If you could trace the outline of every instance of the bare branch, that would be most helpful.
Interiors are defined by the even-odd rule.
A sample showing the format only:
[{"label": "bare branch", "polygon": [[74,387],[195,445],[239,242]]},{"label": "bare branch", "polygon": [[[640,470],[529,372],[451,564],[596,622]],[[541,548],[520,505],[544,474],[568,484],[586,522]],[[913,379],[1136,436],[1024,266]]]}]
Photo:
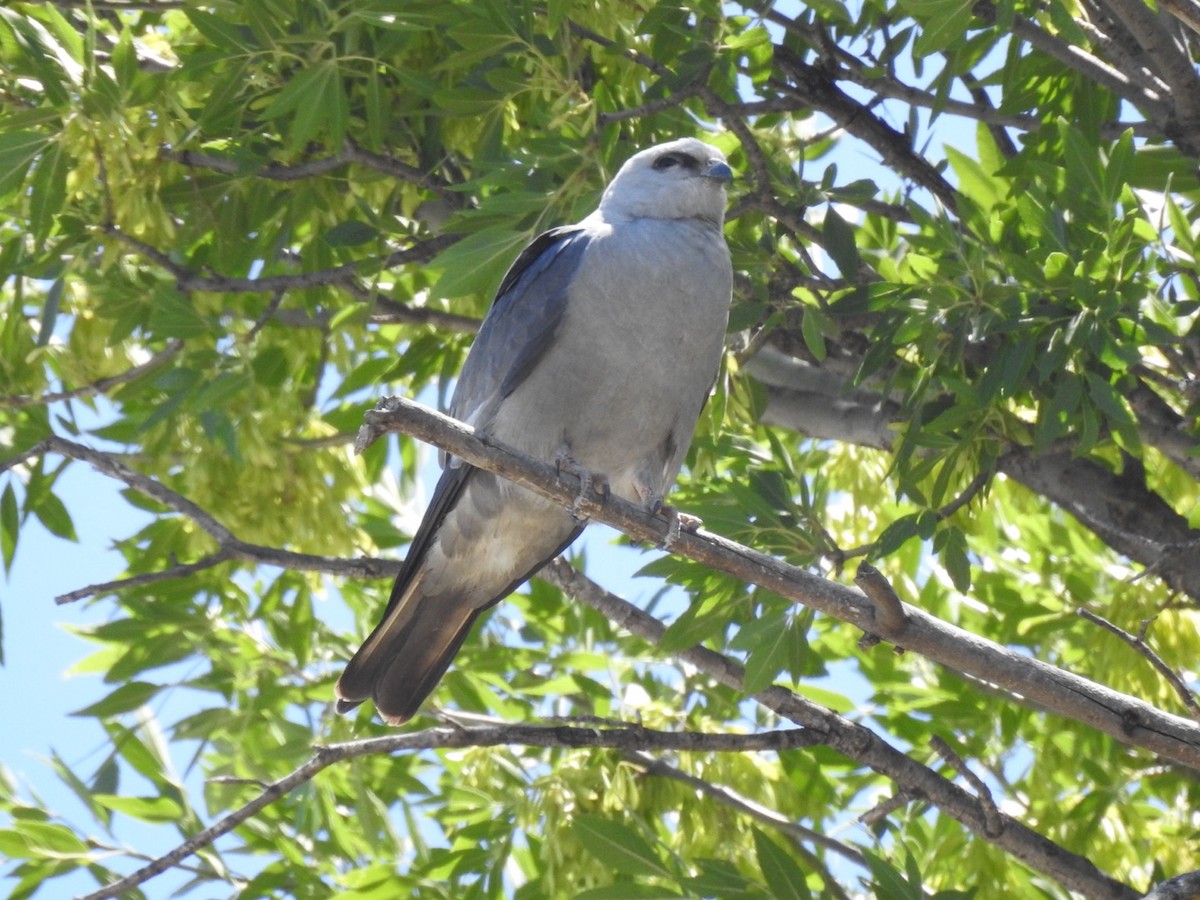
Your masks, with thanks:
[{"label": "bare branch", "polygon": [[957,190],[927,161],[912,150],[911,140],[875,116],[868,107],[855,100],[840,89],[830,75],[803,60],[799,55],[781,47],[775,47],[776,58],[793,79],[787,82],[775,82],[776,86],[805,100],[827,115],[849,133],[869,144],[889,167],[934,194],[943,205],[952,211],[956,210],[958,199]]},{"label": "bare branch", "polygon": [[[1200,533],[1131,471],[1118,474],[1092,460],[1059,448],[1037,454],[1025,447],[1016,447],[999,459],[996,470],[1067,511],[1115,551],[1152,569],[1170,588],[1200,599],[1200,555],[1177,551],[1197,544]],[[892,425],[899,420],[899,407],[883,395],[859,388],[846,390],[840,374],[793,358],[768,347],[746,365],[749,372],[767,383],[767,404],[760,421],[811,436],[889,450],[896,435]],[[1131,400],[1147,433],[1146,439],[1169,455],[1190,446],[1190,439],[1167,426],[1140,391]],[[977,477],[946,510],[971,499],[986,484]]]},{"label": "bare branch", "polygon": [[655,731],[633,724],[616,728],[583,728],[558,725],[510,724],[468,728],[440,726],[417,732],[315,747],[313,757],[289,774],[265,787],[255,798],[130,875],[89,894],[80,900],[106,900],[126,893],[206,847],[282,797],[306,783],[330,765],[368,756],[439,749],[457,749],[471,747],[518,746],[567,749],[599,748],[629,751],[660,750],[711,752],[785,751],[820,743],[820,735],[804,728],[745,735]]},{"label": "bare branch", "polygon": [[[875,622],[874,606],[860,593],[703,530],[673,533],[669,520],[616,496],[580,495],[581,483],[577,475],[525,456],[455,420],[410,401],[395,397],[382,400],[367,416],[355,447],[360,450],[388,431],[401,431],[438,446],[468,463],[495,472],[567,508],[577,507],[580,515],[618,528],[634,539],[660,545],[672,541],[672,552],[766,589],[870,632]],[[905,605],[908,623],[895,637],[904,647],[970,677],[1005,688],[1016,702],[1033,702],[1094,727],[1124,743],[1141,746],[1186,765],[1200,768],[1200,725],[1158,710],[1149,704],[1012,651]]]},{"label": "bare branch", "polygon": [[93,596],[113,593],[122,590],[175,579],[183,578],[219,565],[233,558],[230,552],[222,549],[193,563],[176,565],[164,570],[156,571],[107,582],[89,585],[57,596],[55,600],[56,604],[63,605]]},{"label": "bare branch", "polygon": [[89,464],[100,473],[119,481],[136,491],[188,517],[212,538],[219,548],[217,552],[193,563],[173,566],[160,572],[146,573],[79,589],[60,596],[57,603],[68,603],[93,595],[185,576],[207,569],[231,559],[300,571],[317,572],[351,578],[392,578],[398,573],[400,565],[397,561],[367,557],[351,560],[300,553],[243,542],[201,507],[156,480],[131,469],[112,455],[57,436],[52,436],[25,451],[0,463],[0,474],[44,453],[54,453]]},{"label": "bare branch", "polygon": [[1200,78],[1185,48],[1180,45],[1165,24],[1171,20],[1160,17],[1160,13],[1141,0],[1099,0],[1103,5],[1122,23],[1140,46],[1170,89],[1170,107],[1155,114],[1154,118],[1162,124],[1166,133],[1191,155],[1200,154]]},{"label": "bare branch", "polygon": [[[823,744],[891,779],[905,790],[930,803],[971,830],[984,835],[988,823],[980,800],[892,747],[872,731],[777,685],[754,694],[752,699],[781,716],[824,735]],[[1014,819],[1000,813],[1003,826],[999,835],[988,839],[1037,870],[1088,896],[1116,900],[1136,897],[1137,893],[1099,871],[1090,861],[1065,850]],[[621,598],[609,593],[559,558],[544,568],[538,575],[577,600],[597,610],[624,629],[657,645],[667,630],[661,622]],[[674,656],[736,691],[744,688],[744,669],[729,658],[700,646],[676,652]]]},{"label": "bare branch", "polygon": [[1145,639],[1146,632],[1154,619],[1148,619],[1143,622],[1138,635],[1131,634],[1099,615],[1081,607],[1076,610],[1077,614],[1110,632],[1132,647],[1149,662],[1172,687],[1196,721],[1200,723],[1200,704],[1194,692],[1189,689],[1184,679],[1161,658],[1148,644]]},{"label": "bare branch", "polygon": [[1196,34],[1200,36],[1200,3],[1195,0],[1159,0],[1158,6],[1169,13]]},{"label": "bare branch", "polygon": [[252,176],[283,182],[291,182],[324,175],[352,163],[361,165],[437,194],[457,208],[466,205],[462,193],[451,190],[448,184],[395,157],[370,151],[348,139],[342,151],[294,164],[270,162],[255,166],[233,157],[215,155],[186,149],[182,150],[166,147],[160,148],[159,157],[187,167],[208,169],[222,174]]},{"label": "bare branch", "polygon": [[268,293],[297,289],[348,285],[364,270],[385,269],[417,262],[427,262],[443,250],[460,240],[463,236],[455,234],[445,234],[427,238],[408,248],[398,249],[383,257],[374,257],[356,261],[327,269],[290,275],[265,275],[254,278],[218,275],[202,275],[175,262],[167,255],[122,230],[110,222],[100,227],[104,231],[146,256],[173,276],[180,291],[203,291],[221,293]]},{"label": "bare branch", "polygon": [[1004,828],[1004,820],[999,811],[990,790],[982,779],[969,768],[959,754],[948,745],[941,737],[935,735],[930,738],[930,745],[941,758],[964,777],[975,791],[980,801],[985,819],[985,835],[993,840],[1001,834]]},{"label": "bare branch", "polygon": [[105,393],[112,388],[130,382],[159,367],[177,355],[184,345],[181,340],[175,339],[170,341],[164,348],[144,362],[116,375],[105,377],[76,388],[36,395],[12,395],[0,397],[0,406],[14,408],[44,405],[67,400],[92,396]]},{"label": "bare branch", "polygon": [[1159,884],[1155,888],[1145,895],[1144,900],[1193,900],[1200,895],[1200,870],[1171,878]]}]

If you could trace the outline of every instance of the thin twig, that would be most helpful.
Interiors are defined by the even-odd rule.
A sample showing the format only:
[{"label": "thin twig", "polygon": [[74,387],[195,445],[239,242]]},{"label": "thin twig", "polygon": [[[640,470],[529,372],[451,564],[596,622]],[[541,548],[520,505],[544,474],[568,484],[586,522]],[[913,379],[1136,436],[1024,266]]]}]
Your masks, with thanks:
[{"label": "thin twig", "polygon": [[628,756],[650,774],[666,777],[685,783],[750,817],[777,830],[795,842],[812,844],[829,850],[860,866],[867,866],[866,860],[858,850],[819,832],[801,825],[773,810],[728,788],[702,779],[643,752],[634,752]]},{"label": "thin twig", "polygon": [[858,817],[858,821],[868,827],[872,827],[890,815],[896,810],[908,805],[919,798],[913,792],[906,790],[901,790],[880,802]]},{"label": "thin twig", "polygon": [[930,745],[939,756],[965,778],[975,791],[981,803],[985,819],[985,835],[992,840],[1000,836],[1005,826],[1004,820],[999,811],[990,790],[984,781],[966,765],[965,760],[940,737],[935,735],[930,738]]},{"label": "thin twig", "polygon": [[660,750],[715,752],[781,751],[813,745],[820,737],[803,728],[748,734],[656,731],[632,724],[615,729],[579,728],[560,725],[509,724],[474,728],[440,726],[417,732],[314,747],[312,758],[282,778],[268,785],[253,799],[137,871],[86,896],[80,900],[102,900],[119,897],[204,848],[334,764],[373,755],[471,747],[517,746],[568,749],[601,748],[629,751]]},{"label": "thin twig", "polygon": [[1148,661],[1171,686],[1195,720],[1200,723],[1200,704],[1194,692],[1189,689],[1184,679],[1163,660],[1146,642],[1145,637],[1149,627],[1154,622],[1153,618],[1143,621],[1137,635],[1130,634],[1103,617],[1080,606],[1076,611],[1080,616],[1112,633],[1130,646]]},{"label": "thin twig", "polygon": [[19,408],[40,405],[45,405],[66,400],[75,399],[107,393],[110,389],[133,381],[167,362],[180,352],[184,345],[181,340],[173,339],[161,350],[144,362],[116,375],[101,378],[76,388],[36,395],[13,395],[0,397],[0,407]]},{"label": "thin twig", "polygon": [[173,566],[160,572],[146,573],[78,589],[57,598],[58,603],[67,603],[95,595],[184,576],[233,560],[276,566],[292,570],[316,572],[352,578],[392,578],[398,573],[400,564],[393,560],[366,557],[350,560],[289,551],[242,541],[204,509],[156,480],[133,470],[112,455],[58,436],[51,436],[21,453],[0,462],[0,474],[46,453],[54,453],[89,464],[100,473],[119,481],[141,494],[189,518],[217,544],[218,550],[196,562]]},{"label": "thin twig", "polygon": [[180,291],[202,291],[218,293],[271,293],[288,290],[332,286],[345,286],[353,282],[363,270],[391,268],[412,263],[428,262],[443,250],[462,239],[462,235],[446,234],[429,237],[407,248],[397,249],[382,257],[372,257],[321,270],[289,275],[265,275],[253,278],[222,275],[203,275],[177,263],[166,254],[124,231],[111,222],[101,226],[101,230],[136,250],[172,275]]},{"label": "thin twig", "polygon": [[[861,765],[867,766],[981,835],[987,824],[980,800],[899,751],[870,730],[781,687],[773,685],[751,696],[758,704],[791,721],[823,734],[822,743]],[[1068,887],[1090,896],[1133,900],[1138,894],[1098,870],[1089,860],[1071,853],[1002,813],[1003,830],[993,843]],[[660,644],[667,629],[662,622],[596,584],[560,557],[544,568],[539,575],[572,598],[596,610],[627,631],[654,644]],[[727,657],[700,645],[674,652],[675,657],[736,691],[743,690],[745,669]]]}]

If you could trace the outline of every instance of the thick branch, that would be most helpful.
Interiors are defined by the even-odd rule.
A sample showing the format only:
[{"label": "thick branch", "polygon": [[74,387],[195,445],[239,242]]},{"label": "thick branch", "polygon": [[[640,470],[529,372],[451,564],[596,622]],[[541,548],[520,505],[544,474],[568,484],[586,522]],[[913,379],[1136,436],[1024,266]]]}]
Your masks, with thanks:
[{"label": "thick branch", "polygon": [[670,522],[618,497],[580,496],[580,479],[570,472],[557,473],[553,465],[528,458],[448,417],[402,398],[387,398],[369,413],[356,447],[363,448],[387,431],[401,431],[427,441],[471,464],[494,471],[544,497],[577,509],[583,516],[618,528],[634,539],[667,546],[670,551],[769,590],[892,641],[966,675],[1005,688],[1016,702],[1032,702],[1098,729],[1124,743],[1149,749],[1177,762],[1200,769],[1200,725],[1160,711],[1146,703],[1022,655],[950,625],[911,606],[903,607],[908,623],[901,629],[882,630],[871,603],[860,593],[713,534],[672,530]]},{"label": "thick branch", "polygon": [[1141,0],[1100,0],[1130,33],[1156,68],[1159,75],[1169,86],[1171,108],[1165,116],[1157,115],[1166,133],[1191,155],[1200,154],[1200,79],[1188,54],[1165,24],[1171,21]]},{"label": "thick branch", "polygon": [[104,900],[125,894],[212,843],[271,804],[307,782],[328,766],[366,756],[472,747],[517,746],[570,749],[579,748],[601,748],[634,751],[746,752],[755,751],[785,751],[820,743],[820,735],[805,728],[745,735],[655,731],[636,725],[614,728],[591,728],[513,724],[478,728],[438,727],[422,731],[316,747],[312,758],[289,774],[267,786],[257,797],[187,840],[168,853],[130,875],[89,894],[80,900]]},{"label": "thick branch", "polygon": [[[1114,550],[1154,571],[1168,586],[1200,600],[1200,556],[1180,551],[1200,541],[1200,533],[1133,474],[1119,475],[1091,460],[1062,452],[1038,453],[1022,449],[1003,455],[997,470],[1068,511]],[[863,389],[844,390],[845,382],[837,375],[782,354],[766,350],[748,364],[749,372],[767,383],[767,402],[761,421],[817,438],[834,440],[886,450],[892,448],[900,408],[880,395]],[[1132,400],[1148,442],[1160,447],[1168,455],[1180,454],[1192,443],[1189,437],[1152,416],[1155,409],[1144,395],[1153,393],[1143,388]]]}]

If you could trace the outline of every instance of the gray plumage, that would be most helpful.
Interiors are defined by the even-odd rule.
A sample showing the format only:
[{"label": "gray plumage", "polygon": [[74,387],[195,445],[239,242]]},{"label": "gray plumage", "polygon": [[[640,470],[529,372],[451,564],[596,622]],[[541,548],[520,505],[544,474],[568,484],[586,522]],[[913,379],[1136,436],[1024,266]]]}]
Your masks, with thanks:
[{"label": "gray plumage", "polygon": [[[626,162],[603,194],[599,208],[578,224],[546,231],[522,252],[504,279],[464,365],[451,404],[451,415],[531,456],[573,464],[605,477],[613,493],[657,509],[680,469],[720,362],[731,294],[731,264],[722,229],[729,168],[718,149],[686,137],[642,151]],[[336,687],[339,713],[371,698],[386,721],[399,725],[412,717],[443,675],[479,613],[502,599],[574,540],[583,528],[569,511],[499,477],[451,458],[445,467],[392,592],[382,620],[352,659]]]}]

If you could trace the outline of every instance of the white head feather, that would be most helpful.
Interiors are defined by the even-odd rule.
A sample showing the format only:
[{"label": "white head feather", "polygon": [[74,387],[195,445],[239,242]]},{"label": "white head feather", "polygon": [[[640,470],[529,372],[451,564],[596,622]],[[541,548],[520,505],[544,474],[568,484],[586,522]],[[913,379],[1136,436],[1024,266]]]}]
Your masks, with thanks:
[{"label": "white head feather", "polygon": [[642,218],[661,219],[700,219],[720,226],[723,221],[726,202],[725,186],[733,177],[722,151],[695,138],[683,138],[668,143],[660,144],[637,153],[622,166],[603,194],[599,209],[601,216],[609,222]]}]

